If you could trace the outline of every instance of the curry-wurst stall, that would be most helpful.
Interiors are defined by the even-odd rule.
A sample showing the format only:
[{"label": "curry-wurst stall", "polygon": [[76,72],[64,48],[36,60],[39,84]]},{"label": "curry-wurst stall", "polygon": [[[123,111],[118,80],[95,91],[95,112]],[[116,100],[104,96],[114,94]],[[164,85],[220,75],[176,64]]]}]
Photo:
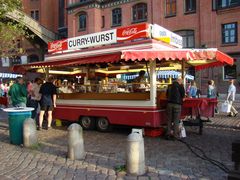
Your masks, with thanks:
[{"label": "curry-wurst stall", "polygon": [[[56,71],[60,69],[71,71],[71,75],[77,75],[83,79],[82,84],[78,84],[80,88],[85,90],[71,93],[59,93],[57,96],[57,106],[54,110],[54,118],[80,122],[84,129],[92,129],[96,128],[101,131],[107,131],[111,125],[125,125],[142,127],[147,128],[156,128],[166,124],[166,102],[164,102],[166,86],[162,86],[157,77],[157,71],[169,69],[180,70],[184,77],[186,68],[193,66],[197,70],[228,64],[233,64],[233,59],[216,49],[181,49],[182,39],[181,37],[157,25],[145,24],[141,24],[112,30],[104,32],[81,36],[53,42],[49,44],[49,55],[47,55],[44,62],[33,63],[14,67],[16,71],[22,68],[26,70],[32,70],[47,69],[50,75],[52,70]],[[147,84],[142,92],[133,92],[131,88],[131,83],[120,81],[116,78],[118,74],[138,72],[144,69],[147,73]],[[97,79],[97,84],[91,84],[91,71],[95,74],[101,74],[101,79]],[[189,112],[183,109],[185,116]],[[207,102],[204,106],[210,107]],[[192,99],[190,102],[199,101]]]}]

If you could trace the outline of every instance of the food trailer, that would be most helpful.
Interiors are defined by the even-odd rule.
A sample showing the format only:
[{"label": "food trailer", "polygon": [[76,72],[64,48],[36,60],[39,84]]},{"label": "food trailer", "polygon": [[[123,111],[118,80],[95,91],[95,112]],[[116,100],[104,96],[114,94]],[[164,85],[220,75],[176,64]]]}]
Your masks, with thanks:
[{"label": "food trailer", "polygon": [[[158,25],[144,24],[139,24],[97,33],[80,36],[49,43],[48,49],[49,53],[46,57],[44,62],[33,63],[20,66],[14,66],[15,72],[22,68],[39,71],[43,69],[50,74],[55,73],[63,74],[67,72],[83,80],[76,82],[76,91],[72,93],[59,93],[57,96],[57,106],[54,110],[54,118],[75,122],[79,122],[84,129],[93,129],[97,128],[100,131],[108,131],[111,125],[124,125],[148,128],[155,128],[160,127],[166,124],[166,86],[160,86],[163,84],[158,81],[157,76],[159,70],[180,70],[184,78],[186,68],[194,66],[196,70],[228,64],[233,64],[233,59],[216,49],[182,49],[182,38],[175,34]],[[134,93],[131,87],[131,83],[121,81],[117,78],[119,74],[125,74],[139,71],[144,69],[147,73],[145,86],[142,87],[143,91]],[[98,74],[100,78],[95,78]],[[205,107],[209,104],[205,102]]]}]

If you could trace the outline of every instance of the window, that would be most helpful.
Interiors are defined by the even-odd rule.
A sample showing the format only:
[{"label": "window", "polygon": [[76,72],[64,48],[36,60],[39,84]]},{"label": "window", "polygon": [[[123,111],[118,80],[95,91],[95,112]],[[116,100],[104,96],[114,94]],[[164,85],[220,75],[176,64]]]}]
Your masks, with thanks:
[{"label": "window", "polygon": [[176,0],[166,0],[166,17],[175,16],[176,14]]},{"label": "window", "polygon": [[86,29],[86,22],[87,18],[86,13],[81,13],[79,16],[79,31],[85,31]]},{"label": "window", "polygon": [[237,43],[237,23],[231,23],[227,24],[223,24],[222,27],[222,43],[225,44],[233,43]]},{"label": "window", "polygon": [[238,0],[217,0],[217,5],[218,9],[227,8],[231,7],[240,6],[240,1]]},{"label": "window", "polygon": [[13,58],[10,58],[11,64],[12,66],[16,65],[21,64],[21,58],[18,56],[17,56]]},{"label": "window", "polygon": [[39,20],[39,11],[37,10],[33,11],[31,11],[31,17],[37,21]]},{"label": "window", "polygon": [[59,0],[59,10],[58,14],[59,12],[59,16],[58,23],[59,21],[58,27],[64,27],[64,18],[65,4],[64,0]]},{"label": "window", "polygon": [[185,12],[187,13],[196,12],[196,0],[185,0]]},{"label": "window", "polygon": [[174,32],[176,33],[181,36],[182,36],[183,40],[183,48],[194,48],[195,46],[195,40],[194,31],[192,30],[183,30],[182,31],[178,31]]},{"label": "window", "polygon": [[29,55],[28,58],[28,62],[32,63],[33,62],[38,62],[39,61],[39,57],[35,54],[31,54],[33,55]]},{"label": "window", "polygon": [[132,8],[132,12],[133,14],[132,13],[133,22],[140,22],[147,21],[147,4],[143,3],[141,3],[134,5]]},{"label": "window", "polygon": [[121,12],[121,8],[115,8],[117,9],[113,9],[112,12],[112,26],[120,26],[121,24],[122,17],[120,16],[122,16]]},{"label": "window", "polygon": [[237,78],[237,74],[236,65],[231,66],[227,65],[226,67],[225,65],[223,69],[224,73],[223,71],[223,76],[224,80],[232,79],[236,79]]},{"label": "window", "polygon": [[102,16],[102,27],[100,28],[104,28],[105,26],[105,16]]}]

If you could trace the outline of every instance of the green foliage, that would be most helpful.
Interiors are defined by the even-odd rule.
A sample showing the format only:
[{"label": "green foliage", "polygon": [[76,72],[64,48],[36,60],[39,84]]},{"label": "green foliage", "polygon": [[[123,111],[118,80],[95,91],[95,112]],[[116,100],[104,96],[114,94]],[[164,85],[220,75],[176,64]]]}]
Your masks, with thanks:
[{"label": "green foliage", "polygon": [[21,9],[22,5],[21,7],[21,0],[0,0],[0,5],[1,3],[0,10],[0,18],[3,18],[7,12],[11,12],[15,9]]},{"label": "green foliage", "polygon": [[126,170],[126,165],[118,165],[120,166],[116,166],[115,169],[116,172],[125,172]]},{"label": "green foliage", "polygon": [[0,57],[6,57],[6,56],[10,57],[19,55],[23,54],[24,50],[21,48],[20,43],[22,39],[30,37],[28,33],[27,34],[27,29],[21,22],[17,22],[13,20],[12,20],[6,16],[9,13],[15,13],[14,9],[15,10],[20,10],[22,9],[21,0],[0,0],[0,5],[1,3],[0,10]]}]

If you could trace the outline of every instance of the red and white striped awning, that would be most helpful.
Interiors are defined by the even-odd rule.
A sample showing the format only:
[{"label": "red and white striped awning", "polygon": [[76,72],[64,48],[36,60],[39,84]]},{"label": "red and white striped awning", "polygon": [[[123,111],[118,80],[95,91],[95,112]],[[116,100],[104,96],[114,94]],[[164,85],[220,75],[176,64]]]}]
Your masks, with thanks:
[{"label": "red and white striped awning", "polygon": [[[134,50],[136,49],[113,51],[107,51],[102,54],[100,54],[98,49],[98,55],[94,55],[94,51],[88,51],[86,56],[86,54],[81,52],[82,56],[78,57],[71,58],[71,52],[66,55],[56,55],[56,59],[54,59],[54,56],[51,56],[51,60],[46,61],[14,66],[13,69],[15,72],[19,72],[19,70],[23,69],[43,67],[57,67],[73,65],[101,63],[109,63],[116,62],[121,60],[130,61],[143,61],[141,60],[150,61],[156,59],[160,61],[162,60],[171,61],[185,61],[189,66],[194,66],[196,70],[207,69],[205,68],[227,65],[233,65],[234,61],[231,57],[216,49],[174,49],[152,48],[147,49],[140,49]],[[66,58],[62,57],[66,56]]]},{"label": "red and white striped awning", "polygon": [[232,65],[233,65],[234,61],[231,57],[216,49],[174,49],[164,50],[149,49],[145,50],[128,50],[122,51],[122,59],[124,59],[127,61],[134,61],[139,60],[137,61],[146,60],[152,60],[159,59],[157,60],[176,61],[185,61],[190,65],[195,67],[195,69],[199,70],[211,67],[220,66],[227,65],[225,64]]}]

